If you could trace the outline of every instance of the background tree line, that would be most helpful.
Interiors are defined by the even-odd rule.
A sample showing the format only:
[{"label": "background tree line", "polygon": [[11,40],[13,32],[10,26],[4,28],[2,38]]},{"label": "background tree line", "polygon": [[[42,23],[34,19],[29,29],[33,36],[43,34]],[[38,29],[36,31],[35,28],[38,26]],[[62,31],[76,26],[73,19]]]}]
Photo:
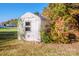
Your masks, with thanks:
[{"label": "background tree line", "polygon": [[9,20],[1,23],[5,26],[8,24],[15,24],[17,27],[18,23],[18,19],[13,19]]}]

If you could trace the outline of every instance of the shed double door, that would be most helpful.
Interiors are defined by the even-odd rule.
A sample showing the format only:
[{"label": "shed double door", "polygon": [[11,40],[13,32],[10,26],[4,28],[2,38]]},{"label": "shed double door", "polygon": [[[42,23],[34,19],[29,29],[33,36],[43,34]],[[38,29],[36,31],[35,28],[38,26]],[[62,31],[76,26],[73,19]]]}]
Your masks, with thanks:
[{"label": "shed double door", "polygon": [[[37,25],[39,25],[37,21],[31,21],[30,24],[30,26],[25,26],[26,30],[26,40],[29,41],[39,41],[39,26]],[[26,23],[27,23],[27,22],[26,21]]]}]

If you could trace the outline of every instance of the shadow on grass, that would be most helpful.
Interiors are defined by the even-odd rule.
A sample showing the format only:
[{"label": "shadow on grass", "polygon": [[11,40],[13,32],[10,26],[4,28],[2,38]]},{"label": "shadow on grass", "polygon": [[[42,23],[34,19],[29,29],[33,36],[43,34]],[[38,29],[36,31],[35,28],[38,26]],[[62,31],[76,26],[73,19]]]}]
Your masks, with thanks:
[{"label": "shadow on grass", "polygon": [[10,31],[6,32],[0,32],[0,39],[16,39],[17,37],[17,32],[16,31],[12,32],[8,32]]},{"label": "shadow on grass", "polygon": [[[6,41],[7,42],[17,39],[17,31],[10,31],[12,32],[9,31],[7,32],[0,32],[0,51],[7,49],[12,48],[10,45],[6,45]],[[12,47],[17,47],[15,45]]]},{"label": "shadow on grass", "polygon": [[17,39],[17,32],[15,31],[11,32],[7,31],[9,32],[0,32],[0,44],[14,39]]}]

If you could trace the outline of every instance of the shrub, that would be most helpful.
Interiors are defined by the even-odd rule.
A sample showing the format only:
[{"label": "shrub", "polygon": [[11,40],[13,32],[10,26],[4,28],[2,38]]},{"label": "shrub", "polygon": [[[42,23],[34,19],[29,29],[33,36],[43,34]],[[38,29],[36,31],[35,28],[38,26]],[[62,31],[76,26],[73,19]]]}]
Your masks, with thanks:
[{"label": "shrub", "polygon": [[50,43],[51,42],[50,37],[46,32],[42,31],[41,34],[41,36],[42,42],[46,43]]}]

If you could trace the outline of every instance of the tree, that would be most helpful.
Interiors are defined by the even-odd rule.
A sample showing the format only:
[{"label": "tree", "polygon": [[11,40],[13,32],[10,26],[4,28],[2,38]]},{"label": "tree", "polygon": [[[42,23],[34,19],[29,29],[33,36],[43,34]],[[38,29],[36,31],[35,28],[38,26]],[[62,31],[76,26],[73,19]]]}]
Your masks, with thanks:
[{"label": "tree", "polygon": [[34,12],[35,15],[39,15],[39,12]]},{"label": "tree", "polygon": [[[58,42],[59,43],[62,42],[62,43],[66,43],[69,42],[69,38],[67,37],[69,32],[71,32],[71,31],[73,32],[74,30],[77,30],[76,25],[77,25],[77,22],[76,19],[74,18],[72,13],[77,14],[73,12],[71,13],[70,11],[72,11],[72,10],[79,10],[79,9],[74,9],[74,8],[76,4],[62,4],[62,3],[53,4],[53,3],[51,3],[48,5],[49,6],[44,8],[43,13],[42,14],[48,18],[49,21],[51,21],[50,26],[49,26],[51,30],[50,31],[49,33],[47,33],[48,35],[47,36],[49,36],[50,40],[54,42]],[[79,4],[77,4],[77,7]],[[72,7],[73,7],[73,8]],[[78,12],[77,12],[78,13]],[[47,29],[47,28],[46,28]],[[45,31],[46,32],[46,31]],[[44,34],[43,34],[44,35]]]}]

